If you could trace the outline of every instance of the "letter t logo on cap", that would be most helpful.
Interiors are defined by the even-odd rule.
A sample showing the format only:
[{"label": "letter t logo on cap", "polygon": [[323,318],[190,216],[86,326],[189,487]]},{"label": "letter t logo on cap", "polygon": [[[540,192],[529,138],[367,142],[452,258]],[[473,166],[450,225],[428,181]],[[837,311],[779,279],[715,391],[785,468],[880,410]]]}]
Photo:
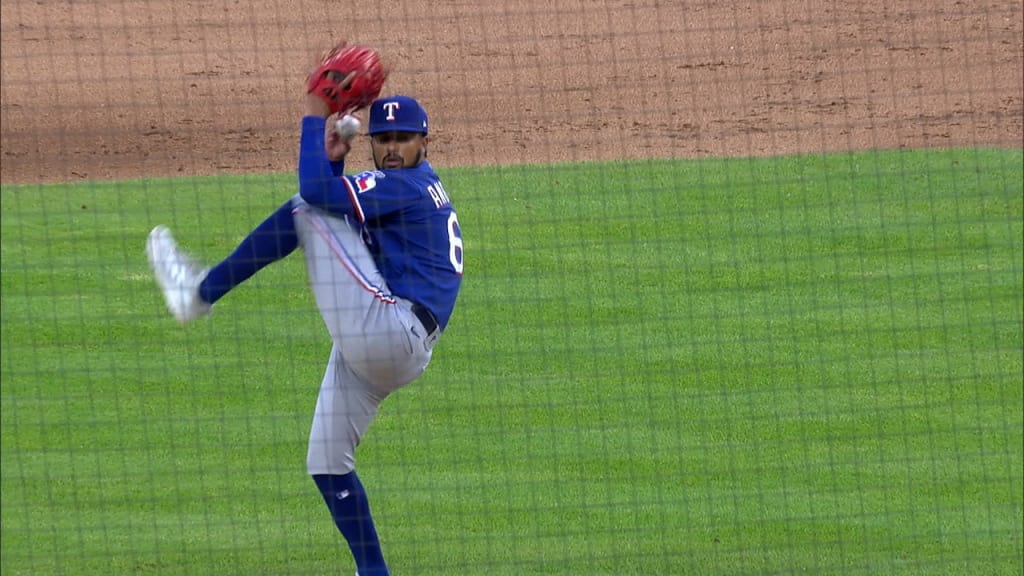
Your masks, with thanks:
[{"label": "letter t logo on cap", "polygon": [[395,119],[394,111],[400,109],[400,102],[388,102],[383,104],[383,107],[387,112],[386,120],[390,121],[394,121]]}]

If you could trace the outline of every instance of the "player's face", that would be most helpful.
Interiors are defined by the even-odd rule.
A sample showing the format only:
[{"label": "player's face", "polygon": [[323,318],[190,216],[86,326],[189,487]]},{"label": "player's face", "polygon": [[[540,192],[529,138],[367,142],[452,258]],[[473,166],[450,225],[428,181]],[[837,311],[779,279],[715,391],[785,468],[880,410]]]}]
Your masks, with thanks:
[{"label": "player's face", "polygon": [[371,151],[376,169],[388,169],[409,168],[417,166],[425,156],[428,137],[422,134],[411,132],[390,131],[371,135]]}]

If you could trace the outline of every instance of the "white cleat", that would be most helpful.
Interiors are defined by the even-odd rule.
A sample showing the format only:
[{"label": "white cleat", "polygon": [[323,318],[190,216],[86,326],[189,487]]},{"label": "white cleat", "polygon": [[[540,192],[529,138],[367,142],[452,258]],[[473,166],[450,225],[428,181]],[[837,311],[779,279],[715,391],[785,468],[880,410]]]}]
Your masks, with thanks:
[{"label": "white cleat", "polygon": [[162,291],[169,311],[183,325],[210,313],[211,305],[201,299],[198,292],[200,284],[209,272],[209,268],[204,267],[180,250],[169,229],[163,226],[157,226],[150,233],[147,240],[147,255],[156,280]]}]

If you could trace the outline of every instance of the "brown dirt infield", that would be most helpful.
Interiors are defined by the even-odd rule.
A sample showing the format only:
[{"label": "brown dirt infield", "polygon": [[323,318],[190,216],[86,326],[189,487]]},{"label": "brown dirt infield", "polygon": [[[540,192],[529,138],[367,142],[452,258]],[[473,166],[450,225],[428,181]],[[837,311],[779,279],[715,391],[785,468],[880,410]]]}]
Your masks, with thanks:
[{"label": "brown dirt infield", "polygon": [[[141,0],[107,1],[5,0],[0,7],[2,62],[2,181],[23,183],[294,170],[304,74],[317,54],[341,37],[378,47],[394,69],[385,91],[417,95],[430,110],[434,132],[431,157],[438,167],[654,157],[748,156],[899,147],[1022,146],[1024,44],[1021,0],[865,0],[853,2],[795,0],[668,2],[653,0],[499,0],[493,3],[458,0],[380,0],[358,4],[295,0]],[[358,147],[349,167],[364,167],[366,152]]]}]

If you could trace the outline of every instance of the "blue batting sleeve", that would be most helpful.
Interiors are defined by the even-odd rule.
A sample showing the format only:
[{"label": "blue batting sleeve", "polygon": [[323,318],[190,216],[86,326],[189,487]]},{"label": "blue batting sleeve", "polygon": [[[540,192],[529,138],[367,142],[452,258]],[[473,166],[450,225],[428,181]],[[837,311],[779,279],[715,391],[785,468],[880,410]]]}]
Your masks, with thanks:
[{"label": "blue batting sleeve", "polygon": [[264,267],[287,256],[298,247],[298,238],[292,213],[292,204],[290,199],[257,227],[243,240],[232,254],[211,269],[199,288],[199,295],[206,302],[212,304]]},{"label": "blue batting sleeve", "polygon": [[312,206],[319,208],[337,216],[349,214],[353,214],[352,204],[349,198],[347,189],[340,178],[334,177],[332,164],[328,159],[325,147],[325,139],[326,119],[316,116],[305,116],[302,121],[302,128],[298,166],[299,193],[303,200]]}]

